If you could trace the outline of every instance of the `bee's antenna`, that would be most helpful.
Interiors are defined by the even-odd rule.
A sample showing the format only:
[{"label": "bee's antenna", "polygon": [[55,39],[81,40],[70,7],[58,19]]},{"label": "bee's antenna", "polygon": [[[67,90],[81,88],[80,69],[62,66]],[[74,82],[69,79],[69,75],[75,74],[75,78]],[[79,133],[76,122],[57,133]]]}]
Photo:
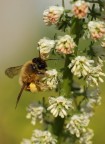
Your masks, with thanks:
[{"label": "bee's antenna", "polygon": [[26,85],[24,82],[23,86],[22,86],[17,98],[15,109],[16,109],[20,99],[23,91]]},{"label": "bee's antenna", "polygon": [[39,49],[39,58],[41,58],[41,54]]}]

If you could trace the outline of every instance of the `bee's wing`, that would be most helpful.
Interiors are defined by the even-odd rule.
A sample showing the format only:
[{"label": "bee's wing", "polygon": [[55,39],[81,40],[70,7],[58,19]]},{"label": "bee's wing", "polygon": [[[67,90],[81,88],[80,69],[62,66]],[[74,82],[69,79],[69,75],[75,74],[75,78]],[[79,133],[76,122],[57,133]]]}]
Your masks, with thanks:
[{"label": "bee's wing", "polygon": [[20,66],[12,67],[8,68],[5,70],[5,74],[10,78],[12,78],[16,75],[19,74],[20,71],[22,67],[22,65]]}]

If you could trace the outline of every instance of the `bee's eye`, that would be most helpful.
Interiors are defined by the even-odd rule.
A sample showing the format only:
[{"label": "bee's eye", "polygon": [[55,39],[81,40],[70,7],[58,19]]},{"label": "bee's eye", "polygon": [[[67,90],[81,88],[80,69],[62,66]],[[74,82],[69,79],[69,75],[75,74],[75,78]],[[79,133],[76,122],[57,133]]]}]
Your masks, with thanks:
[{"label": "bee's eye", "polygon": [[45,69],[46,67],[46,65],[44,64],[39,64],[38,67],[40,69]]},{"label": "bee's eye", "polygon": [[32,65],[32,69],[35,70],[36,70],[36,66],[34,65]]},{"label": "bee's eye", "polygon": [[42,67],[42,65],[39,64],[38,67],[40,70]]}]

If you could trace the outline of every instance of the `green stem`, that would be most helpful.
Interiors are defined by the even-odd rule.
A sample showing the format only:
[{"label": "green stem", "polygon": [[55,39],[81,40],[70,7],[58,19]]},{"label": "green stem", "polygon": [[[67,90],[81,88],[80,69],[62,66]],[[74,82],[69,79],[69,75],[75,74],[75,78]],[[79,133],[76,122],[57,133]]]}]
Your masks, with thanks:
[{"label": "green stem", "polygon": [[62,0],[62,6],[65,7],[65,5],[64,0]]},{"label": "green stem", "polygon": [[75,54],[77,57],[78,53],[78,46],[79,40],[84,32],[83,31],[83,26],[84,20],[81,20],[74,18],[72,22],[72,24],[70,34],[76,35],[75,39],[74,40],[77,46],[75,50]]},{"label": "green stem", "polygon": [[[68,66],[70,62],[70,58],[69,60],[70,55],[67,55],[65,59],[64,69],[63,76],[62,90],[60,91],[60,95],[62,95],[69,98],[71,93],[71,85],[73,81],[72,82],[73,75],[71,73],[69,68],[68,67]],[[63,132],[63,131],[65,119],[58,116],[59,117],[55,118],[53,126],[53,130],[54,134],[58,136],[58,144],[62,144],[63,136],[62,138]]]},{"label": "green stem", "polygon": [[68,67],[69,63],[70,65],[70,58],[69,60],[70,55],[67,55],[65,59],[65,62],[63,75],[63,79],[62,90],[63,88],[62,94],[66,97],[70,97],[71,89],[71,85],[73,81],[73,76],[69,68]]},{"label": "green stem", "polygon": [[58,139],[58,143],[56,144],[62,144],[62,139],[63,131],[64,121],[65,119],[58,116],[58,117],[55,118],[53,126],[53,131],[56,136],[57,134]]}]

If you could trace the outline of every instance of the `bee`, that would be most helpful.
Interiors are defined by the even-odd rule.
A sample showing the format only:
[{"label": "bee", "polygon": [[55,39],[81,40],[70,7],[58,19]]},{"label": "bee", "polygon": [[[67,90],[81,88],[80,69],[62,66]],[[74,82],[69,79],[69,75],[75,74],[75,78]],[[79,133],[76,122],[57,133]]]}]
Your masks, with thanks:
[{"label": "bee", "polygon": [[41,81],[42,79],[45,75],[45,73],[47,69],[47,65],[46,61],[39,57],[35,58],[31,59],[33,60],[27,61],[24,65],[13,67],[8,68],[5,70],[5,74],[10,78],[12,78],[19,73],[20,73],[19,78],[19,82],[21,86],[21,89],[17,97],[16,105],[15,108],[16,108],[18,104],[22,94],[23,90],[34,92],[41,91],[42,89],[43,83]]}]

